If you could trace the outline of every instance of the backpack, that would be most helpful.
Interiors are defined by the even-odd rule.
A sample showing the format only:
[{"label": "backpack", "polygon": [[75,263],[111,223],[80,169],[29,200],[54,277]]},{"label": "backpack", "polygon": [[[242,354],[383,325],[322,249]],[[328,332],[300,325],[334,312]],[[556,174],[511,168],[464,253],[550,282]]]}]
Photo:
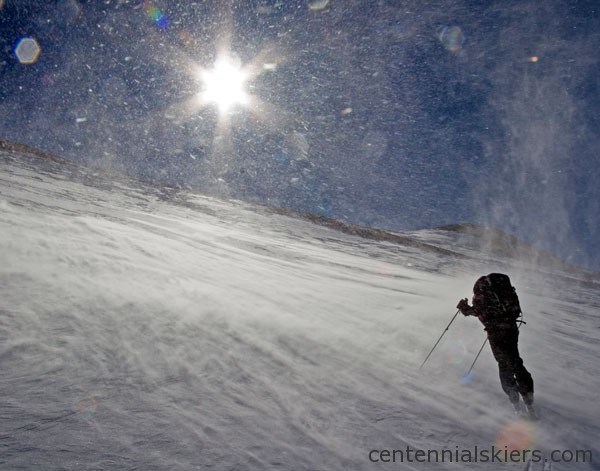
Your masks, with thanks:
[{"label": "backpack", "polygon": [[521,309],[518,296],[515,289],[511,284],[510,279],[507,275],[499,273],[492,273],[478,279],[474,287],[474,293],[487,307],[489,312],[493,314],[492,316],[498,319],[517,320],[521,313]]}]

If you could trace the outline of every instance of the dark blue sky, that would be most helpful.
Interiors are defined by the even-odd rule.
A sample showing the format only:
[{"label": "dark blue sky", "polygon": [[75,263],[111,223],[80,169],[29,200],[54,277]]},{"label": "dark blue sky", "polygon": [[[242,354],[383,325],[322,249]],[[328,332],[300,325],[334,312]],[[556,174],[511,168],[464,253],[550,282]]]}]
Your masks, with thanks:
[{"label": "dark blue sky", "polygon": [[[486,224],[505,229],[573,261],[600,269],[597,235],[600,226],[599,101],[598,91],[600,36],[599,8],[594,1],[414,2],[348,0],[314,1],[75,1],[5,0],[0,12],[0,137],[30,144],[72,159],[221,195],[287,206],[388,229],[413,229],[460,222]],[[246,86],[262,105],[236,108],[221,121],[215,107],[190,106],[202,85],[193,68],[210,68],[224,44],[244,64],[255,64],[260,72]],[[38,41],[42,52],[33,64],[21,64],[14,49],[23,36]]]}]

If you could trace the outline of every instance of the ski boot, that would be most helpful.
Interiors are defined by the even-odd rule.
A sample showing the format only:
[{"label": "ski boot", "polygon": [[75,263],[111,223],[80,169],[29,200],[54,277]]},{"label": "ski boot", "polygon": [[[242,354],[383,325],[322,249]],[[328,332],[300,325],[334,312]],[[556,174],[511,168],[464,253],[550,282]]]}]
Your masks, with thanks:
[{"label": "ski boot", "polygon": [[522,410],[520,402],[519,394],[515,392],[514,394],[509,394],[509,399],[513,408],[513,414],[516,416],[521,416],[522,412]]},{"label": "ski boot", "polygon": [[525,405],[525,418],[534,421],[538,420],[538,417],[535,410],[533,406],[533,393],[528,393],[523,395],[523,401]]}]

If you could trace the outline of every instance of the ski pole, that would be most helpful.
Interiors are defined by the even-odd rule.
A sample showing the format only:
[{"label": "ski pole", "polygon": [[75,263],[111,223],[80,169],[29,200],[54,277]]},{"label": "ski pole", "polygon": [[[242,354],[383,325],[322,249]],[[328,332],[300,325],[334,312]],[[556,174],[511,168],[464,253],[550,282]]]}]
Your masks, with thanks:
[{"label": "ski pole", "polygon": [[484,342],[478,352],[465,377],[469,375],[473,369],[475,365],[475,364],[479,357],[485,346],[488,341],[488,340],[487,336]]},{"label": "ski pole", "polygon": [[452,318],[450,322],[442,333],[437,341],[423,362],[419,368],[420,369],[422,368],[433,352],[441,340],[444,335],[448,330],[450,326],[453,322],[457,316],[460,311],[459,309]]}]

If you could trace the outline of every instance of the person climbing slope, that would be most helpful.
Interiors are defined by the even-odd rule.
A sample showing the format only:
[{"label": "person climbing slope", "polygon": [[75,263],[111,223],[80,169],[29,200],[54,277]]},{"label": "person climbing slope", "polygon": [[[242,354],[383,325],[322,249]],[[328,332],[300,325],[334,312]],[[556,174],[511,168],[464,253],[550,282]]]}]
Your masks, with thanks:
[{"label": "person climbing slope", "polygon": [[[459,301],[457,307],[464,316],[476,316],[484,326],[492,352],[498,364],[499,374],[502,389],[507,395],[517,414],[525,412],[532,419],[537,419],[533,406],[534,398],[534,384],[532,376],[526,368],[518,350],[519,324],[522,313],[518,296],[507,275],[498,273],[492,273],[478,279],[474,285],[473,292],[472,307],[466,298]],[[525,405],[525,411],[521,408],[520,397]]]}]

